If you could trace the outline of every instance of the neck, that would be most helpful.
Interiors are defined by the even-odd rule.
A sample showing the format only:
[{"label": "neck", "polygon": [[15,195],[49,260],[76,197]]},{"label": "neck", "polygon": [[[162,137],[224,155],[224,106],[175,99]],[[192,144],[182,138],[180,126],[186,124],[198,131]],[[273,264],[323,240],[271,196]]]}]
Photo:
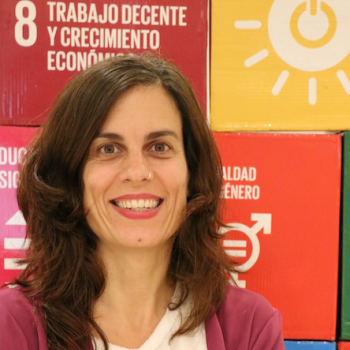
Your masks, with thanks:
[{"label": "neck", "polygon": [[171,253],[172,245],[168,245],[166,248],[158,249],[124,249],[100,248],[99,252],[105,266],[106,276],[106,283],[105,288],[101,296],[96,302],[96,306],[95,310],[105,311],[110,310],[121,315],[132,314],[146,320],[153,314],[158,318],[163,316],[172,296],[174,289],[168,278],[168,270]]}]

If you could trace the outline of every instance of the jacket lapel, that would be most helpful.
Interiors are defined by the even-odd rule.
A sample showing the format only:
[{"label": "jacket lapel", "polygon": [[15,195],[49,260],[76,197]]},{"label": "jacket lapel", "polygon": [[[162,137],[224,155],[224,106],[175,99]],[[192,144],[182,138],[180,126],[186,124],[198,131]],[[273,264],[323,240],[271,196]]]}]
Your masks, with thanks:
[{"label": "jacket lapel", "polygon": [[206,329],[206,333],[207,349],[210,350],[225,350],[225,345],[224,338],[223,336],[221,327],[216,314],[214,314],[206,323],[205,327]]}]

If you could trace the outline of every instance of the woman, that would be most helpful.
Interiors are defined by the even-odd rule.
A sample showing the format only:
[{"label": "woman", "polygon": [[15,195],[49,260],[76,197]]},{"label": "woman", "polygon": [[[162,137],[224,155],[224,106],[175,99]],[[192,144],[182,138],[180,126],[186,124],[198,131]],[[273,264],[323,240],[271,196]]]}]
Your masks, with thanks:
[{"label": "woman", "polygon": [[0,329],[7,329],[0,343],[6,349],[167,349],[284,349],[279,313],[257,294],[229,286],[226,276],[235,269],[220,245],[217,229],[221,222],[219,206],[222,178],[220,158],[211,133],[188,81],[173,65],[157,57],[128,55],[101,62],[77,76],[60,95],[42,131],[29,150],[22,166],[18,191],[18,202],[25,218],[31,243],[25,260],[26,268],[16,281],[18,287],[0,292]]}]

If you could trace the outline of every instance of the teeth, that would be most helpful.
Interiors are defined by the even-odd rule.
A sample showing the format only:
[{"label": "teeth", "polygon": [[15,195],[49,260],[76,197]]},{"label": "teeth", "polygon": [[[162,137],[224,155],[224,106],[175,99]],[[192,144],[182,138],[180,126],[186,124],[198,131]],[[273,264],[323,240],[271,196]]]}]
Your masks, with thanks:
[{"label": "teeth", "polygon": [[161,200],[149,199],[143,199],[137,200],[134,199],[130,200],[123,200],[116,202],[116,205],[121,208],[125,209],[129,209],[137,211],[142,211],[155,208],[159,205],[160,201]]}]

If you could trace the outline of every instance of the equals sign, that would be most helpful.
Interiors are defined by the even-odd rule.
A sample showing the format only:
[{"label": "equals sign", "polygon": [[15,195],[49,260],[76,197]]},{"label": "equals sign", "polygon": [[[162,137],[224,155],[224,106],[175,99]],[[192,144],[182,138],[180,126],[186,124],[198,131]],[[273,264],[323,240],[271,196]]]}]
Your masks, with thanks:
[{"label": "equals sign", "polygon": [[[244,240],[223,240],[223,247],[226,248],[246,248],[247,246],[247,242]],[[230,256],[235,257],[246,257],[246,250],[236,249],[224,249],[226,253]]]}]

